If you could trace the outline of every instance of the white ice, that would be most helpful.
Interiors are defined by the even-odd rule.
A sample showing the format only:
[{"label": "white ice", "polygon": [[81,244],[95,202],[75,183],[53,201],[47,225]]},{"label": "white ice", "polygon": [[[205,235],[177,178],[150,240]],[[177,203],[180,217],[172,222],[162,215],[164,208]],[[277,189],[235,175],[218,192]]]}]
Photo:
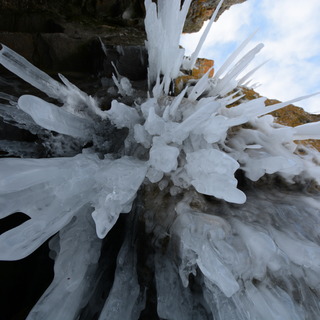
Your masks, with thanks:
[{"label": "white ice", "polygon": [[[319,124],[307,124],[292,128],[276,124],[269,113],[308,96],[266,107],[264,97],[247,102],[238,85],[249,80],[255,69],[241,75],[264,45],[259,44],[241,57],[241,53],[251,38],[243,42],[211,80],[206,73],[196,84],[189,83],[176,98],[168,95],[172,81],[179,76],[184,52],[179,46],[179,39],[191,0],[181,1],[159,0],[157,5],[150,0],[145,0],[147,45],[149,55],[148,98],[136,99],[132,107],[114,99],[108,112],[100,110],[97,102],[60,75],[60,84],[5,46],[0,49],[0,64],[62,104],[61,108],[34,96],[25,95],[17,99],[2,95],[11,105],[0,105],[0,112],[5,121],[13,122],[35,134],[51,131],[57,132],[61,141],[69,146],[71,137],[78,141],[99,141],[102,145],[110,143],[112,137],[99,135],[98,127],[106,123],[100,121],[108,118],[106,129],[117,128],[129,133],[115,154],[95,153],[95,148],[86,148],[78,156],[39,159],[27,158],[5,158],[0,160],[0,216],[4,218],[16,212],[24,212],[30,219],[0,236],[0,258],[6,261],[25,258],[52,236],[51,246],[56,255],[54,280],[30,314],[29,319],[77,319],[90,297],[90,284],[100,280],[96,270],[100,252],[101,241],[115,225],[121,213],[138,214],[130,222],[125,240],[119,253],[113,286],[100,315],[101,320],[105,318],[137,319],[146,302],[140,280],[143,272],[137,266],[141,258],[136,251],[135,240],[140,238],[137,221],[146,225],[148,243],[152,248],[148,254],[148,270],[154,278],[158,316],[167,319],[207,319],[213,315],[220,320],[275,319],[316,319],[320,313],[319,292],[320,253],[319,238],[319,198],[292,192],[278,194],[277,186],[256,190],[248,180],[256,181],[266,175],[280,176],[289,184],[320,182],[319,152],[303,146],[304,154],[298,152],[294,140],[319,138]],[[114,80],[122,96],[137,94],[128,80],[117,74]],[[243,172],[248,186],[245,192],[240,190],[235,176],[238,169]],[[131,210],[141,186],[144,190],[137,201],[139,210]],[[141,196],[149,210],[142,210]],[[241,103],[236,107],[228,107],[237,100]],[[192,65],[197,54],[198,48],[192,58]]]},{"label": "white ice", "polygon": [[[58,319],[76,319],[80,312],[79,305],[85,305],[88,301],[90,297],[92,288],[92,282],[96,281],[95,276],[95,269],[100,256],[101,240],[96,237],[93,223],[89,219],[92,208],[89,206],[84,206],[75,218],[58,233],[50,242],[51,249],[56,253],[54,269],[54,280],[31,311],[27,318],[29,320],[35,320],[46,319],[51,320]],[[55,307],[59,304],[59,308]]]},{"label": "white ice", "polygon": [[24,95],[19,98],[18,103],[18,107],[25,112],[30,115],[35,122],[42,127],[46,129],[54,131],[59,133],[68,135],[85,140],[87,140],[91,138],[93,134],[93,120],[86,118],[82,118],[54,105],[43,100],[37,97],[29,95]]}]

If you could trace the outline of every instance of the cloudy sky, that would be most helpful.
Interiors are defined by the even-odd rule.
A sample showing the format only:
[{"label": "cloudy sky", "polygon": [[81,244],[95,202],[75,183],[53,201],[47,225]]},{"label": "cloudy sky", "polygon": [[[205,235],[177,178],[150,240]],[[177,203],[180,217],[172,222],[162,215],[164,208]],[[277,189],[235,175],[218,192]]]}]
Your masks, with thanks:
[{"label": "cloudy sky", "polygon": [[[244,3],[235,5],[229,10],[223,13],[218,22],[214,24],[202,49],[199,56],[215,60],[215,69],[217,70],[233,50],[254,31],[258,29],[257,33],[246,51],[262,41],[266,47],[259,53],[251,67],[256,66],[264,61],[269,60],[253,77],[254,82],[262,84],[255,90],[269,98],[275,98],[283,101],[320,91],[320,0],[248,0]],[[320,113],[320,95],[297,103],[309,112]],[[198,34],[182,35],[181,43],[186,49],[188,54],[192,53],[197,40],[201,34],[201,30]]]}]

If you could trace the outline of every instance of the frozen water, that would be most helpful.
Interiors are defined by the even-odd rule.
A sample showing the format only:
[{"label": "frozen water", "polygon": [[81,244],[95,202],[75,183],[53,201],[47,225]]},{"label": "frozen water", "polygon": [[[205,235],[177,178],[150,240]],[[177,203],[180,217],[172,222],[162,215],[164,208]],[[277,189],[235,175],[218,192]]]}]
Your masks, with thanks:
[{"label": "frozen water", "polygon": [[147,166],[144,162],[128,157],[123,157],[113,161],[106,158],[100,169],[93,178],[100,185],[102,189],[98,197],[92,216],[96,224],[97,234],[99,238],[104,238],[109,231],[117,221],[118,217],[121,212],[130,212],[132,204],[137,192],[145,177],[146,176]]},{"label": "frozen water", "polygon": [[233,159],[226,154],[220,151],[212,149],[208,150],[201,149],[197,151],[187,154],[186,159],[187,161],[186,170],[191,179],[191,182],[198,192],[224,199],[227,201],[237,203],[241,203],[245,202],[245,195],[237,188],[237,181],[234,177],[234,172],[239,168],[239,164]]},{"label": "frozen water", "polygon": [[114,100],[111,105],[111,109],[107,111],[107,113],[108,117],[117,128],[122,128],[126,127],[131,128],[140,122],[140,118],[138,113],[135,108],[131,108],[129,107],[124,104]]},{"label": "frozen water", "polygon": [[197,58],[202,47],[215,20],[220,9],[222,4],[223,4],[224,0],[220,0],[220,1],[216,7],[214,12],[207,25],[200,39],[194,52],[191,54],[190,61],[186,60],[185,61],[183,65],[184,68],[191,70],[193,69]]},{"label": "frozen water", "polygon": [[106,116],[97,105],[96,101],[85,93],[72,84],[62,75],[60,75],[61,80],[63,81],[65,85],[58,82],[34,66],[25,59],[4,45],[1,45],[0,56],[0,63],[6,67],[6,68],[34,86],[49,96],[65,103],[65,107],[73,111],[85,108],[103,118]]},{"label": "frozen water", "polygon": [[150,150],[150,155],[149,164],[156,169],[165,173],[167,173],[171,171],[176,169],[178,165],[177,159],[180,152],[178,148],[171,146],[169,146],[155,138],[153,140],[153,145],[151,149]]},{"label": "frozen water", "polygon": [[[139,98],[133,82],[116,72],[112,79],[122,97],[112,101],[109,111],[101,111],[96,99],[86,94],[60,74],[61,83],[56,81],[5,46],[0,49],[0,64],[48,95],[51,103],[32,95],[14,96],[1,94],[0,114],[5,122],[27,130],[41,138],[50,158],[36,159],[38,155],[34,145],[18,141],[11,144],[6,140],[0,142],[1,150],[17,158],[0,159],[0,217],[4,218],[16,212],[24,212],[30,219],[0,235],[0,258],[6,261],[25,258],[51,237],[50,245],[55,257],[55,276],[53,282],[30,313],[28,319],[85,319],[84,310],[92,308],[99,319],[139,319],[141,313],[165,319],[211,319],[236,320],[317,319],[320,312],[320,282],[319,203],[318,194],[312,195],[301,189],[320,182],[319,151],[299,145],[299,153],[294,139],[319,139],[319,123],[311,123],[292,128],[276,124],[268,113],[312,95],[265,107],[265,97],[246,102],[240,85],[248,81],[256,69],[240,76],[264,45],[259,44],[241,57],[241,53],[253,36],[244,41],[211,80],[206,73],[199,81],[188,83],[176,98],[169,94],[173,80],[180,75],[182,65],[192,67],[204,40],[205,34],[191,58],[183,58],[184,50],[179,47],[179,39],[191,0],[181,1],[159,0],[157,5],[150,0],[146,0],[146,25],[149,66],[148,78],[149,92]],[[104,285],[100,262],[110,259],[104,242],[109,243],[117,256],[109,292],[103,288],[97,302],[90,301],[98,295],[94,289]],[[117,222],[121,213],[126,220],[124,238],[120,233],[106,240],[118,226]],[[264,187],[263,181],[281,177],[283,184]],[[73,155],[66,158],[64,150],[72,150]],[[52,103],[52,99],[58,100],[60,107]],[[236,101],[240,105],[229,108]],[[121,249],[115,249],[120,241]]]},{"label": "frozen water", "polygon": [[150,0],[145,0],[145,4],[146,12],[145,25],[147,36],[146,46],[148,50],[149,60],[149,81],[153,82],[163,74],[164,92],[168,93],[171,80],[178,76],[183,60],[185,50],[179,47],[179,42],[182,32],[184,23],[191,1],[192,0],[185,0],[180,11],[180,1],[174,1],[158,0],[158,7]]},{"label": "frozen water", "polygon": [[37,97],[29,95],[24,95],[19,98],[18,103],[18,107],[25,112],[30,115],[35,122],[40,126],[46,129],[58,132],[59,133],[68,135],[85,140],[88,140],[93,134],[93,122],[88,119],[79,117],[68,112],[61,108],[59,108],[55,105],[47,102]]},{"label": "frozen water", "polygon": [[140,313],[144,308],[145,302],[144,294],[140,292],[140,287],[138,281],[136,266],[137,259],[135,250],[132,244],[132,231],[127,233],[126,239],[122,247],[117,260],[117,269],[114,282],[109,296],[105,303],[98,320],[108,319],[113,320],[121,319],[126,320],[135,320],[139,319]]},{"label": "frozen water", "polygon": [[[55,275],[52,283],[32,310],[27,318],[28,320],[53,319],[76,319],[80,313],[79,306],[84,305],[88,302],[91,294],[91,287],[90,282],[95,280],[95,276],[96,268],[100,254],[101,242],[95,235],[95,230],[91,220],[88,219],[88,215],[92,210],[89,206],[85,206],[79,212],[76,218],[63,228],[50,242],[51,248],[56,253],[54,271]],[[58,310],[55,306],[59,305]]]},{"label": "frozen water", "polygon": [[[30,159],[1,159],[1,183],[0,187],[1,217],[5,217],[15,212],[25,212],[31,219],[0,236],[1,260],[14,260],[23,258],[31,253],[50,237],[70,222],[73,216],[77,215],[83,206],[91,202],[95,197],[95,182],[91,178],[98,168],[96,156],[87,156],[79,155],[74,158]],[[90,195],[91,200],[83,195]]]}]

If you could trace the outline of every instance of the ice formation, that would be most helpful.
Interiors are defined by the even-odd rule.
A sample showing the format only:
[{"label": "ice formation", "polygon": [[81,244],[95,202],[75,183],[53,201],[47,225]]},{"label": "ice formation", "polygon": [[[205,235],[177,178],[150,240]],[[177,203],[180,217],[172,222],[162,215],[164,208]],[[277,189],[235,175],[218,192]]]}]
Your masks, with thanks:
[{"label": "ice formation", "polygon": [[[4,158],[0,160],[0,211],[2,219],[16,212],[24,212],[31,219],[0,235],[0,259],[15,260],[26,257],[51,237],[50,245],[55,257],[55,279],[30,313],[27,319],[89,319],[90,314],[103,319],[138,319],[144,310],[149,310],[150,299],[155,299],[157,318],[178,320],[199,319],[267,319],[316,319],[320,312],[320,287],[319,198],[301,192],[281,193],[276,190],[246,188],[240,190],[236,175],[243,171],[246,181],[257,181],[267,175],[279,177],[292,186],[313,181],[320,184],[319,153],[304,146],[304,153],[296,152],[295,139],[319,139],[319,122],[291,128],[276,124],[268,113],[305,97],[267,107],[263,98],[243,102],[240,87],[248,81],[256,69],[242,73],[262,48],[261,43],[241,57],[241,53],[253,36],[244,41],[212,79],[206,74],[194,85],[187,86],[174,98],[170,93],[172,82],[180,73],[181,69],[192,68],[204,38],[190,58],[184,57],[184,50],[179,47],[179,39],[191,0],[181,1],[158,0],[158,4],[145,0],[146,14],[145,25],[148,39],[146,45],[149,54],[148,99],[137,99],[131,106],[114,99],[109,110],[102,111],[97,100],[83,92],[60,74],[61,83],[51,78],[4,45],[0,49],[0,64],[51,97],[50,102],[32,95],[23,95],[18,98],[1,93],[0,115],[3,119],[42,137],[49,157],[37,159],[32,146],[2,141],[1,146],[8,154],[19,158]],[[104,261],[102,243],[121,215],[130,212],[126,225],[126,235],[118,255],[112,286],[103,304],[97,302],[102,296],[97,296],[104,284],[100,282]],[[129,80],[115,73],[113,80],[121,96],[132,96],[136,94]],[[142,235],[137,223],[143,221],[143,232],[150,243],[141,245],[137,239]],[[115,130],[125,130],[119,142]],[[142,264],[141,251],[149,257]],[[238,106],[229,108],[230,104],[242,100]]]}]

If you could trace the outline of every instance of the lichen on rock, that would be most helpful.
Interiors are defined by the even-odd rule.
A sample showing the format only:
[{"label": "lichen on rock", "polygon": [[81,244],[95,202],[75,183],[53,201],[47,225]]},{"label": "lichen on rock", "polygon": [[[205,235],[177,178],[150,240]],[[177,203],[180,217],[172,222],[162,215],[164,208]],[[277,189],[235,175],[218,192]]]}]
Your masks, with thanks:
[{"label": "lichen on rock", "polygon": [[[210,19],[213,13],[219,2],[219,0],[193,0],[191,4],[184,28],[184,33],[191,33],[199,31],[205,21]],[[225,0],[217,17],[217,20],[223,12],[228,9],[233,5],[245,2],[247,0]]]}]

